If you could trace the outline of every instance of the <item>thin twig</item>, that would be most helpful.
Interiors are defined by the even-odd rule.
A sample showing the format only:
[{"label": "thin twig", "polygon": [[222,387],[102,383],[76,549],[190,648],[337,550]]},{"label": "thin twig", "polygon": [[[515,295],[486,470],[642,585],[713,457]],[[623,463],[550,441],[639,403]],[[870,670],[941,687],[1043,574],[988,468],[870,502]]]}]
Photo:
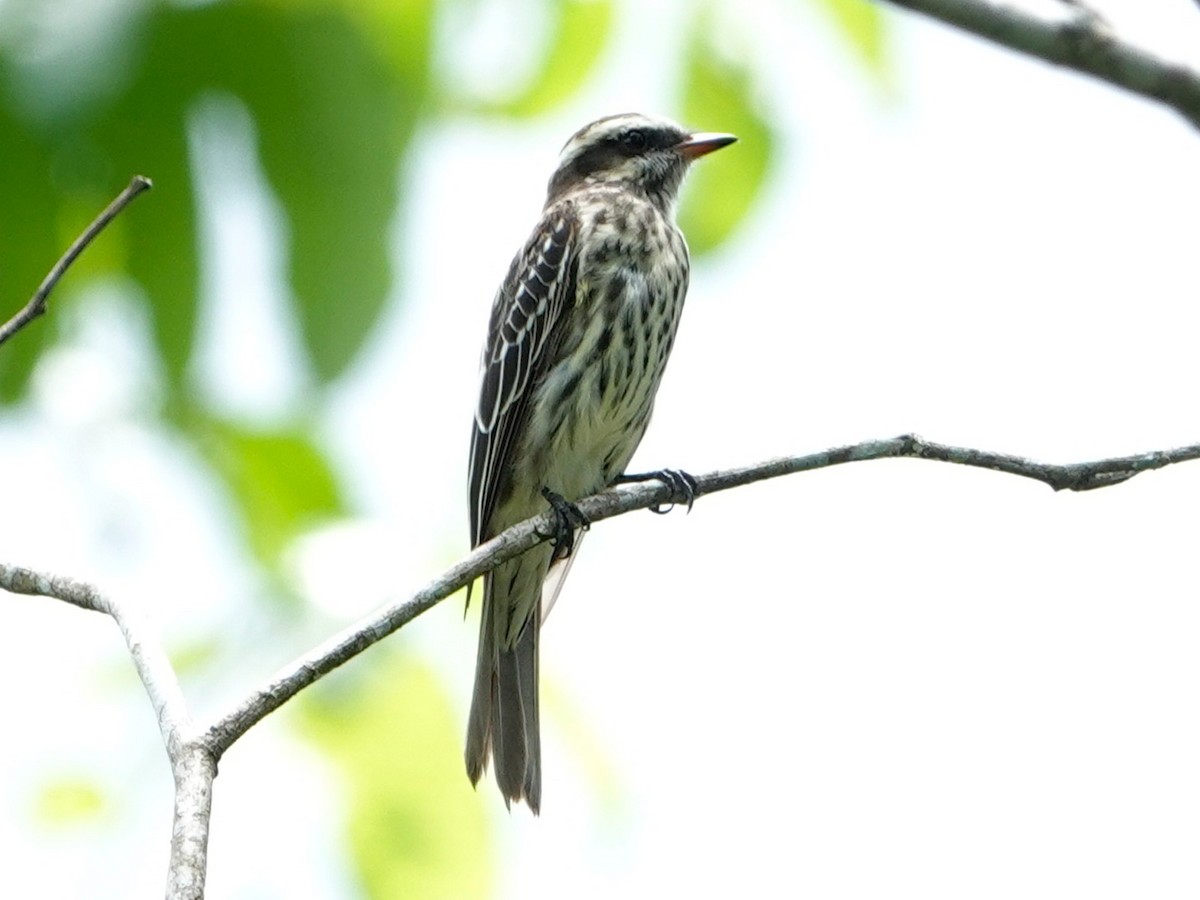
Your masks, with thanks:
[{"label": "thin twig", "polygon": [[1067,0],[1064,5],[1074,8],[1074,15],[1055,19],[1042,18],[1011,4],[998,5],[984,0],[875,0],[926,15],[1024,54],[1092,76],[1136,94],[1159,101],[1175,109],[1195,126],[1200,128],[1200,72],[1183,63],[1164,60],[1149,51],[1120,39],[1100,16],[1079,0]]},{"label": "thin twig", "polygon": [[0,346],[32,321],[45,313],[48,299],[51,292],[74,261],[115,217],[139,195],[152,187],[152,181],[137,174],[130,183],[97,217],[77,238],[52,268],[27,304],[14,316],[0,328]]},{"label": "thin twig", "polygon": [[[484,544],[410,598],[388,604],[289,664],[210,726],[198,726],[217,760],[248,729],[310,684],[363,651],[508,559],[516,556],[553,534],[553,518],[547,513],[518,524]],[[1200,444],[1125,457],[1065,465],[1040,463],[1022,457],[930,442],[911,434],[890,439],[864,442],[807,455],[775,459],[737,469],[722,470],[695,477],[697,497],[780,476],[847,463],[890,458],[917,458],[987,469],[1037,480],[1057,490],[1087,490],[1118,484],[1143,471],[1200,458]],[[580,510],[593,522],[660,504],[688,502],[664,483],[652,480],[606,491],[579,502]]]}]

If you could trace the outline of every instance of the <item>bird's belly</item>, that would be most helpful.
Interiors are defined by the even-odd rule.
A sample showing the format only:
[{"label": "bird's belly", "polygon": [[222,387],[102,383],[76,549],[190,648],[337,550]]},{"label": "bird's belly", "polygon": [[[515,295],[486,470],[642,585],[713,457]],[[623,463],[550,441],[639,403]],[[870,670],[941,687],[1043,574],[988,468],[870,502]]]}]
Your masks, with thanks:
[{"label": "bird's belly", "polygon": [[[632,265],[582,278],[577,291],[586,309],[575,311],[586,325],[573,334],[559,352],[558,362],[546,373],[530,403],[532,420],[517,454],[516,464],[535,474],[530,480],[574,501],[610,485],[625,470],[644,434],[677,326],[686,285],[686,259],[654,270]],[[540,506],[540,495],[527,498]]]},{"label": "bird's belly", "polygon": [[659,372],[632,372],[628,379],[624,371],[618,373],[607,367],[597,367],[587,371],[579,381],[575,403],[561,419],[545,458],[544,481],[546,486],[568,498],[580,498],[608,486],[625,468],[641,440],[648,423]]}]

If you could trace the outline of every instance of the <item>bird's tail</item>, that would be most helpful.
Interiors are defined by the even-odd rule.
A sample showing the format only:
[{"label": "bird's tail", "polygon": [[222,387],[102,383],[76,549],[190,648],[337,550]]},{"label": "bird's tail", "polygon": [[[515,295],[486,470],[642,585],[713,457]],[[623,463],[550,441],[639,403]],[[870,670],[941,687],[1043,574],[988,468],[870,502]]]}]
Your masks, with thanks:
[{"label": "bird's tail", "polygon": [[549,560],[549,552],[535,549],[500,566],[485,579],[475,684],[468,725],[465,758],[467,771],[472,783],[477,783],[486,769],[489,754],[494,761],[496,780],[507,803],[524,800],[535,814],[540,810],[541,776],[538,688],[538,635],[540,628],[541,587]]}]

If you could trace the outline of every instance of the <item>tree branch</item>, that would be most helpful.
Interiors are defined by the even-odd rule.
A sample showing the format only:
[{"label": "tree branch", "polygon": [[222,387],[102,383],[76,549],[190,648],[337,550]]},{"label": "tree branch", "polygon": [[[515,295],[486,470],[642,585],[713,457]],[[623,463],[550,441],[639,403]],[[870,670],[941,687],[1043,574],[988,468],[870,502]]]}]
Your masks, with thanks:
[{"label": "tree branch", "polygon": [[7,322],[0,326],[0,345],[2,345],[32,321],[45,313],[49,295],[74,261],[115,217],[139,195],[152,187],[152,181],[137,174],[130,183],[97,217],[72,244],[52,268],[27,304]]},{"label": "tree branch", "polygon": [[[158,639],[147,630],[143,622],[89,584],[0,563],[0,590],[50,597],[111,616],[121,629],[139,675],[154,707],[171,763],[176,789],[167,900],[199,900],[203,897],[213,783],[221,755],[249,729],[309,685],[505,561],[546,540],[553,530],[553,517],[548,513],[521,522],[479,547],[410,598],[387,605],[292,662],[224,715],[207,725],[192,725],[174,672]],[[716,471],[695,478],[696,497],[790,474],[861,461],[894,458],[915,458],[988,469],[1039,481],[1057,490],[1089,490],[1121,483],[1144,471],[1200,458],[1200,444],[1130,456],[1066,465],[1040,463],[1022,457],[930,442],[911,434],[889,439],[863,442],[801,456],[779,458],[740,468]],[[610,489],[578,502],[582,512],[593,522],[666,503],[686,504],[688,498],[653,479]]]},{"label": "tree branch", "polygon": [[[203,731],[205,740],[217,759],[252,726],[310,684],[390,634],[500,564],[546,539],[553,531],[553,518],[547,513],[516,525],[484,544],[410,598],[388,604],[291,663]],[[1143,471],[1200,458],[1200,444],[1125,457],[1064,465],[1040,463],[1022,457],[925,441],[914,434],[889,439],[859,443],[802,456],[780,458],[740,468],[713,472],[695,478],[697,497],[785,475],[848,463],[889,458],[917,458],[987,469],[1037,480],[1057,490],[1089,490],[1121,483]],[[664,503],[686,504],[688,497],[674,493],[668,485],[652,480],[631,485],[623,485],[579,501],[579,509],[593,522]]]},{"label": "tree branch", "polygon": [[207,867],[207,849],[210,827],[213,783],[217,773],[216,759],[202,741],[191,740],[181,750],[180,754],[172,759],[172,770],[175,786],[171,847],[166,900],[203,900]]},{"label": "tree branch", "polygon": [[139,677],[151,701],[165,745],[173,761],[178,754],[189,726],[186,703],[173,668],[154,631],[144,617],[132,613],[90,584],[67,577],[58,576],[0,563],[0,588],[15,593],[49,597],[110,616],[121,631]]},{"label": "tree branch", "polygon": [[204,890],[212,783],[216,773],[216,759],[206,745],[195,740],[186,703],[175,672],[159,639],[142,616],[129,613],[122,606],[90,584],[73,579],[0,563],[0,589],[16,593],[49,597],[89,610],[106,614],[114,620],[124,637],[138,675],[151,701],[171,766],[175,784],[175,807],[167,900],[201,900]]},{"label": "tree branch", "polygon": [[1046,19],[1008,5],[1000,6],[984,0],[876,0],[923,14],[1021,53],[1095,77],[1133,93],[1159,101],[1175,109],[1200,129],[1200,73],[1182,63],[1167,61],[1144,49],[1121,40],[1096,13],[1077,0],[1063,0],[1063,5],[1073,11],[1062,19]]}]

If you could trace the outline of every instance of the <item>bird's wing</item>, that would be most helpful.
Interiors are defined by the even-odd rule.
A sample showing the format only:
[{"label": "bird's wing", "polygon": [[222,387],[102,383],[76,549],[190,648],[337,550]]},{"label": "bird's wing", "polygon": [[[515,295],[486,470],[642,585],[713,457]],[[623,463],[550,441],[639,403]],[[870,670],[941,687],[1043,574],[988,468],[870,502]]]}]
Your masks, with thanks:
[{"label": "bird's wing", "polygon": [[471,545],[476,546],[485,539],[484,530],[496,504],[498,487],[517,440],[532,389],[548,359],[546,348],[573,293],[575,221],[571,207],[559,205],[548,211],[523,249],[516,256],[494,302],[488,334],[481,362],[481,387],[472,436],[469,470]]}]

